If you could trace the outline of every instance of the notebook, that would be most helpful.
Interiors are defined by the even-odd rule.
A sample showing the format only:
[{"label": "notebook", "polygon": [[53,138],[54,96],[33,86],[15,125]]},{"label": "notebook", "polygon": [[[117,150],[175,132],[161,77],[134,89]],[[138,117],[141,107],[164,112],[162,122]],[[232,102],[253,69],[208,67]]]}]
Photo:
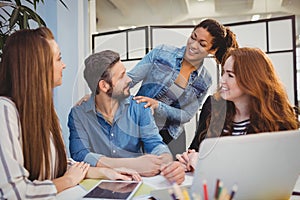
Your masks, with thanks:
[{"label": "notebook", "polygon": [[300,159],[299,155],[300,149],[300,130],[287,131],[264,133],[242,136],[230,136],[226,137],[205,139],[201,145],[199,151],[199,160],[196,169],[194,173],[194,177],[190,192],[203,195],[203,181],[206,181],[209,199],[214,199],[214,197],[217,179],[223,182],[223,187],[227,189],[230,193],[231,188],[236,184],[238,189],[234,198],[239,200],[246,199],[264,200],[269,199],[289,199],[291,195],[296,182],[300,174]]},{"label": "notebook", "polygon": [[[205,139],[202,143],[199,150],[199,160],[193,176],[193,180],[191,186],[183,186],[189,189],[189,195],[195,194],[199,195],[203,198],[204,194],[203,187],[203,181],[206,182],[209,199],[214,199],[217,178],[223,183],[223,188],[227,189],[230,195],[232,188],[235,184],[238,188],[233,199],[244,200],[289,199],[291,195],[296,182],[300,174],[300,159],[299,155],[300,149],[300,130],[287,131],[266,133],[255,134],[243,136],[230,136],[218,138],[213,138]],[[166,188],[152,191],[151,194],[155,199],[162,200],[173,200]]]}]

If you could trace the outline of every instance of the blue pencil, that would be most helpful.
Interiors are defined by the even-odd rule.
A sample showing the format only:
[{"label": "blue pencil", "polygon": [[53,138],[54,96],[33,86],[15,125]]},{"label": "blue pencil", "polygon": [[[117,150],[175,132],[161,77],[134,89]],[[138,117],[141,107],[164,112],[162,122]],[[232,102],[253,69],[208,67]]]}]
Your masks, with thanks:
[{"label": "blue pencil", "polygon": [[168,191],[172,199],[172,200],[176,200],[176,198],[175,194],[174,194],[172,189],[169,189]]}]

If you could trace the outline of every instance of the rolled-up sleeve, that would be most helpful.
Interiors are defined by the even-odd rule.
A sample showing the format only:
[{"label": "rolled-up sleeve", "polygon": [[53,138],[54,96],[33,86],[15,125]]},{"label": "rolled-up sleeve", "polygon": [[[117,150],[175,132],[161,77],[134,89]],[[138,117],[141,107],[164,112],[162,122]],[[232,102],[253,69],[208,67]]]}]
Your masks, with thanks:
[{"label": "rolled-up sleeve", "polygon": [[57,191],[55,186],[51,180],[39,181],[31,181],[28,179],[29,173],[24,167],[24,160],[22,148],[22,139],[20,123],[18,113],[15,106],[13,102],[6,98],[0,97],[0,125],[1,129],[0,134],[1,139],[0,142],[0,172],[1,176],[0,181],[0,199],[55,199]]}]

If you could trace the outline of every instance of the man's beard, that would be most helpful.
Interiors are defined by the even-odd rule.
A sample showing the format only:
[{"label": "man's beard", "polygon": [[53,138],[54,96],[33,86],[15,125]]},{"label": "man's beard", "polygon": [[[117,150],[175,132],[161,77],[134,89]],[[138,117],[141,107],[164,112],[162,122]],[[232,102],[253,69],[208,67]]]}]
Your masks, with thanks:
[{"label": "man's beard", "polygon": [[[130,96],[130,92],[127,93],[129,94],[125,94],[124,89],[123,92],[119,93],[114,92],[114,91],[113,87],[109,87],[111,88],[107,91],[107,95],[114,99],[117,99],[119,101],[123,100]],[[125,87],[126,88],[129,86]]]}]

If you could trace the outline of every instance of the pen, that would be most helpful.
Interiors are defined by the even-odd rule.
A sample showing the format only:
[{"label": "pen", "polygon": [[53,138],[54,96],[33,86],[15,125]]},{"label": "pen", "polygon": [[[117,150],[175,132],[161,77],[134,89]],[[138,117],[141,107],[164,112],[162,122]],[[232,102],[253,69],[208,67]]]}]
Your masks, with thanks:
[{"label": "pen", "polygon": [[236,192],[238,188],[236,184],[234,185],[233,186],[230,196],[229,200],[232,200],[233,199]]},{"label": "pen", "polygon": [[204,196],[204,200],[208,200],[208,193],[206,180],[203,180],[203,188]]}]

